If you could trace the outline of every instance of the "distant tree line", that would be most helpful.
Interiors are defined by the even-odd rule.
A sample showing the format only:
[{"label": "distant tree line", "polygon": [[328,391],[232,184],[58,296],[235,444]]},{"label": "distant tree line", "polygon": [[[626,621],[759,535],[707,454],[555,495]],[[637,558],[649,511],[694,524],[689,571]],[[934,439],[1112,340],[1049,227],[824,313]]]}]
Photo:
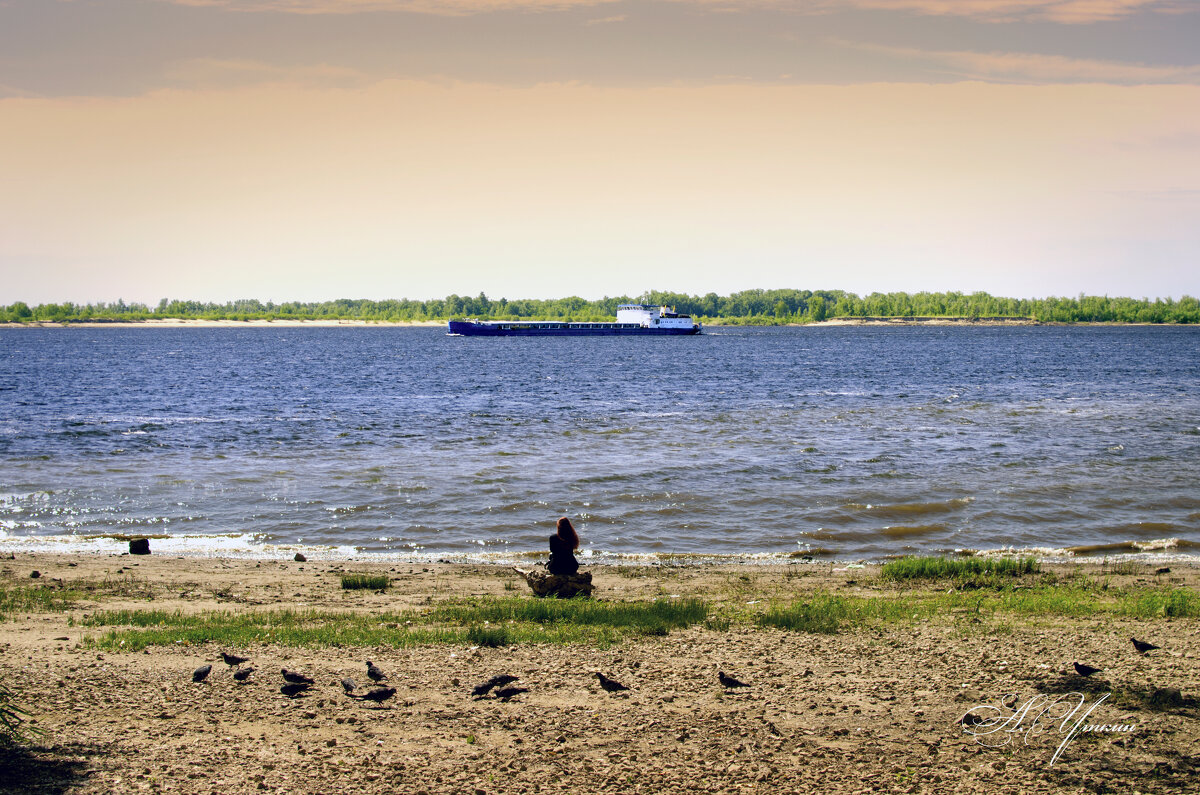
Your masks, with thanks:
[{"label": "distant tree line", "polygon": [[1043,322],[1200,323],[1200,301],[1190,296],[1152,300],[1102,296],[1055,297],[1028,299],[995,297],[983,292],[965,293],[872,293],[863,297],[840,290],[746,290],[723,297],[711,292],[703,296],[651,291],[636,297],[621,296],[590,301],[574,296],[556,299],[489,299],[483,292],[475,297],[454,295],[426,301],[404,299],[394,300],[339,299],[334,301],[277,303],[246,299],[222,303],[162,299],[156,307],[122,301],[81,305],[68,302],[31,306],[19,301],[0,309],[0,322],[59,322],[134,321],[154,319],[261,320],[293,319],[392,322],[437,321],[467,317],[495,320],[530,319],[588,321],[612,320],[620,303],[666,304],[710,324],[772,325],[813,322],[836,318],[923,318],[1024,319]]}]

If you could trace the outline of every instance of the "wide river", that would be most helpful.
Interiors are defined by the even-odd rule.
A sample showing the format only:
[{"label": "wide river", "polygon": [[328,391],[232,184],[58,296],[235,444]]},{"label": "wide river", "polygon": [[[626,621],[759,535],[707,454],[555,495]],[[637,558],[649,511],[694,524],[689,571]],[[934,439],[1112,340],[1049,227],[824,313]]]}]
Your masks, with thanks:
[{"label": "wide river", "polygon": [[426,558],[509,560],[543,550],[558,515],[572,516],[591,560],[650,561],[686,556],[771,560],[802,554],[847,562],[910,553],[1036,549],[1039,555],[1195,555],[1200,549],[1200,328],[1174,327],[818,327],[719,329],[688,338],[464,338],[413,327],[0,329],[0,548],[115,549],[122,543],[95,537],[150,534],[160,549],[197,554],[276,554],[282,546],[338,556],[374,552]]}]

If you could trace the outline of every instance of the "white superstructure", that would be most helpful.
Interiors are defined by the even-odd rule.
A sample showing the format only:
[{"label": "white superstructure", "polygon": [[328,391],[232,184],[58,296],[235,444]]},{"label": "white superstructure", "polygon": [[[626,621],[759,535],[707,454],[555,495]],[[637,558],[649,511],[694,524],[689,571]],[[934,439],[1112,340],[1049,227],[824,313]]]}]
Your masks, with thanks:
[{"label": "white superstructure", "polygon": [[617,306],[616,323],[630,323],[637,324],[644,328],[654,328],[669,329],[673,328],[686,329],[694,328],[691,316],[684,314],[677,314],[672,307],[636,304],[626,304]]}]

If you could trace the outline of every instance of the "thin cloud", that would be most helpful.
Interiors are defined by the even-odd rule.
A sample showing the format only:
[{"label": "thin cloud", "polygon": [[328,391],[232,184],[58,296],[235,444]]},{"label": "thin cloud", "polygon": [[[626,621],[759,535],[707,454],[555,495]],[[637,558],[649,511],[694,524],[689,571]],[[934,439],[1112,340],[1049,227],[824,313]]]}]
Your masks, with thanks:
[{"label": "thin cloud", "polygon": [[588,20],[585,24],[589,26],[618,23],[624,22],[628,19],[626,15],[617,15]]},{"label": "thin cloud", "polygon": [[383,11],[400,11],[447,16],[460,16],[500,11],[554,11],[577,7],[587,7],[618,1],[614,0],[158,0],[179,5],[222,8],[242,12],[274,12],[304,14],[350,14]]},{"label": "thin cloud", "polygon": [[166,72],[166,79],[176,86],[191,89],[224,89],[269,84],[285,84],[313,89],[330,88],[351,88],[373,82],[368,76],[358,70],[324,64],[289,67],[274,65],[252,60],[230,59],[201,59],[177,61]]},{"label": "thin cloud", "polygon": [[1118,84],[1200,84],[1200,65],[1178,66],[1159,66],[1038,54],[1002,52],[992,53],[924,50],[857,43],[837,42],[855,49],[926,62],[933,67],[957,78],[992,82],[1041,83],[1084,82]]},{"label": "thin cloud", "polygon": [[863,8],[886,10],[901,10],[926,15],[971,17],[990,22],[1007,22],[1023,20],[1043,20],[1061,23],[1079,24],[1112,21],[1145,11],[1162,11],[1179,10],[1184,7],[1176,0],[843,0],[833,0],[832,5],[847,5]]},{"label": "thin cloud", "polygon": [[1086,24],[1118,20],[1142,12],[1185,13],[1197,11],[1193,0],[673,0],[679,2],[705,4],[724,11],[769,7],[785,9],[801,13],[833,13],[849,10],[897,11],[923,15],[964,17],[986,22],[1008,22],[1032,20],[1072,24]]},{"label": "thin cloud", "polygon": [[[744,11],[766,8],[782,9],[798,13],[821,14],[858,9],[905,12],[924,15],[968,17],[988,22],[1008,22],[1022,20],[1043,20],[1061,23],[1082,24],[1118,20],[1141,12],[1188,13],[1196,10],[1193,0],[672,0],[676,2],[704,5],[715,11]],[[158,0],[179,5],[218,7],[235,11],[310,14],[348,14],[377,11],[399,11],[456,16],[502,11],[544,12],[608,4],[619,0]],[[623,21],[624,17],[606,17],[595,22]]]}]

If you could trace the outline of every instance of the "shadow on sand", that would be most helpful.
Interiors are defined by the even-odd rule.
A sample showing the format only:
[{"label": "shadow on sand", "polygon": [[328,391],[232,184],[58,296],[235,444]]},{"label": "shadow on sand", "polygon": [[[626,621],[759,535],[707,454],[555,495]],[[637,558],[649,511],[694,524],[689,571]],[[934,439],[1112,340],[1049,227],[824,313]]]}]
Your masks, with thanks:
[{"label": "shadow on sand", "polygon": [[88,775],[89,760],[99,753],[96,749],[77,745],[65,745],[51,746],[30,745],[5,747],[0,752],[0,782],[4,782],[2,791],[16,795],[34,794],[41,795],[57,795],[69,792],[85,781]]}]

